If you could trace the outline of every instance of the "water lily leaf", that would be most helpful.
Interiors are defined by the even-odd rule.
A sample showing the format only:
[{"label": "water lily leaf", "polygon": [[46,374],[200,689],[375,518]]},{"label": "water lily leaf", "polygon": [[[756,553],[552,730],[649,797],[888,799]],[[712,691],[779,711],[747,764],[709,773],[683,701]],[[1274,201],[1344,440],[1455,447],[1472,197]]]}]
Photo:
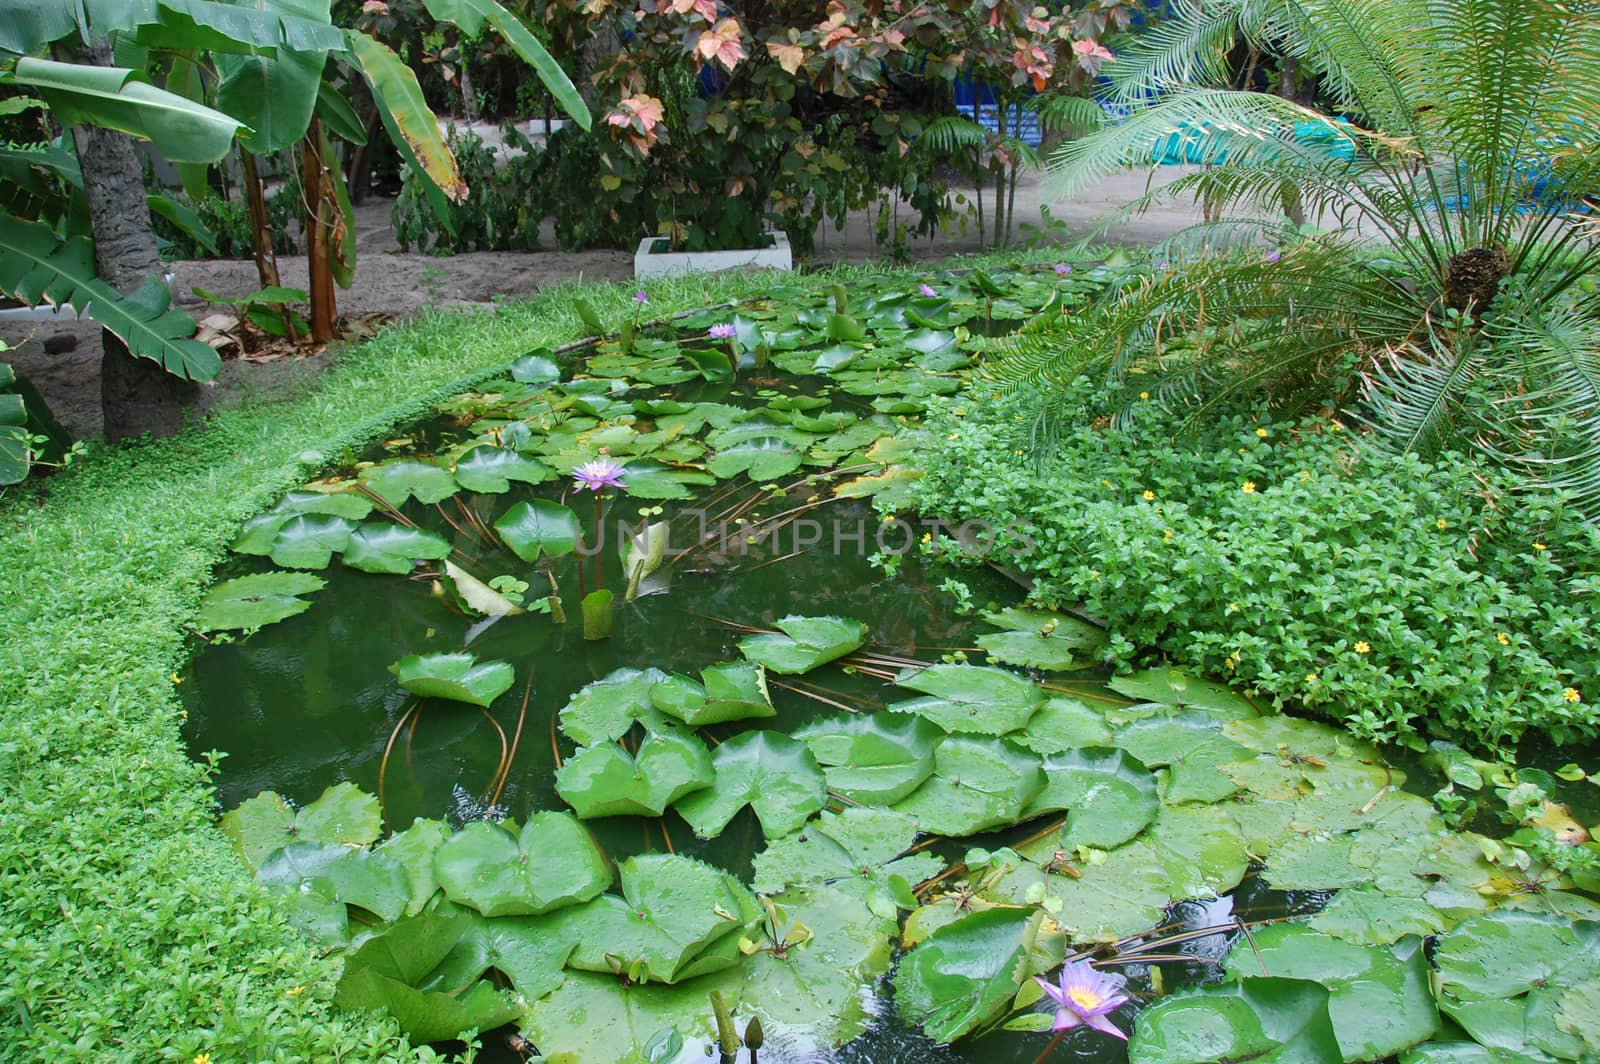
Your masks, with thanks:
[{"label": "water lily leaf", "polygon": [[411,896],[404,912],[409,916],[418,915],[440,887],[433,870],[435,853],[450,835],[450,829],[440,821],[418,817],[406,830],[394,834],[374,848],[374,852],[383,854],[396,860],[404,871],[410,886]]},{"label": "water lily leaf", "polygon": [[504,826],[480,822],[467,825],[439,848],[434,858],[434,873],[450,900],[471,907],[486,916],[537,915],[593,898],[612,884],[609,864],[589,832],[570,813],[533,813],[516,837]]},{"label": "water lily leaf", "polygon": [[278,888],[290,893],[317,893],[331,901],[364,909],[387,921],[396,920],[403,914],[411,896],[409,881],[404,870],[393,857],[380,853],[332,844],[296,841],[279,848],[263,861],[258,871],[258,879],[265,886]]},{"label": "water lily leaf", "polygon": [[1238,785],[1219,767],[1249,757],[1249,751],[1223,735],[1214,716],[1200,711],[1190,711],[1167,716],[1153,717],[1131,723],[1118,730],[1114,742],[1150,766],[1167,768],[1164,797],[1167,802],[1216,802],[1234,793]]},{"label": "water lily leaf", "polygon": [[650,699],[657,709],[694,727],[730,721],[774,716],[776,712],[771,703],[762,666],[746,662],[731,662],[713,665],[701,670],[701,684],[681,675],[669,676],[651,688]]},{"label": "water lily leaf", "polygon": [[1247,978],[1234,982],[1179,992],[1157,1002],[1139,1014],[1128,1050],[1130,1064],[1199,1064],[1223,1060],[1251,1061],[1266,1064],[1341,1064],[1343,1058],[1329,1014],[1327,988],[1306,979]]},{"label": "water lily leaf", "polygon": [[430,914],[407,919],[370,940],[348,958],[334,1000],[342,1007],[354,1010],[379,1009],[392,1015],[406,1034],[418,1043],[456,1038],[467,1030],[486,1030],[508,1022],[521,1012],[519,1004],[487,982],[476,982],[463,994],[453,995],[417,988],[425,975],[455,947],[466,927],[465,921],[446,916]]},{"label": "water lily leaf", "polygon": [[533,485],[555,479],[555,471],[543,463],[526,457],[513,450],[491,445],[474,446],[456,460],[453,471],[456,480],[460,486],[472,492],[497,494],[508,491],[512,481]]},{"label": "water lily leaf", "polygon": [[452,550],[449,541],[437,533],[385,522],[374,522],[363,525],[351,533],[343,554],[344,564],[361,571],[396,575],[410,573],[418,559],[440,560],[448,556]]},{"label": "water lily leaf", "polygon": [[716,779],[711,787],[688,795],[676,804],[677,811],[701,838],[715,838],[742,807],[751,805],[767,838],[776,838],[801,829],[809,817],[821,810],[827,797],[824,775],[804,743],[776,731],[751,731],[740,734],[718,746],[711,757]]},{"label": "water lily leaf", "polygon": [[541,348],[514,361],[509,368],[512,379],[522,383],[547,384],[559,381],[561,376],[561,370],[558,364],[551,359],[549,348]]},{"label": "water lily leaf", "polygon": [[1591,980],[1560,992],[1554,1017],[1555,1026],[1561,1031],[1579,1038],[1590,1052],[1600,1052],[1600,981]]},{"label": "water lily leaf", "polygon": [[829,789],[853,801],[869,805],[892,805],[914,792],[933,772],[935,747],[944,734],[939,727],[920,717],[880,713],[822,718],[792,733],[806,742],[815,758],[823,767]]},{"label": "water lily leaf", "polygon": [[495,660],[479,663],[474,654],[464,653],[410,655],[391,665],[390,670],[405,688],[420,697],[448,699],[487,708],[492,702],[510,688],[515,678],[514,668],[507,662]]},{"label": "water lily leaf", "polygon": [[1453,998],[1508,999],[1578,972],[1587,977],[1600,969],[1600,929],[1592,925],[1575,925],[1557,917],[1505,910],[1498,910],[1463,922],[1439,938],[1434,957],[1442,990]]},{"label": "water lily leaf", "polygon": [[1224,724],[1223,731],[1232,740],[1249,749],[1265,753],[1286,752],[1302,758],[1313,757],[1324,760],[1337,758],[1376,762],[1382,758],[1371,745],[1355,739],[1342,729],[1319,722],[1278,715],[1236,720]]},{"label": "water lily leaf", "polygon": [[1235,823],[1223,807],[1188,804],[1179,806],[1163,805],[1144,840],[1166,869],[1168,888],[1175,899],[1220,895],[1239,885],[1250,865],[1250,855]]},{"label": "water lily leaf", "polygon": [[717,477],[698,469],[671,466],[649,459],[629,462],[623,491],[629,496],[654,500],[674,500],[694,498],[693,488],[715,485]]},{"label": "water lily leaf", "polygon": [[517,503],[496,521],[494,527],[508,547],[521,559],[529,562],[536,561],[540,556],[559,557],[570,554],[575,550],[582,533],[577,516],[570,508],[548,500],[537,499]]},{"label": "water lily leaf", "polygon": [[938,664],[925,668],[904,670],[894,679],[897,685],[923,692],[931,697],[897,703],[887,707],[890,712],[916,714],[932,721],[947,731],[997,736],[1023,728],[1044,700],[1044,693],[1038,685],[1021,676],[1000,668],[967,665]]},{"label": "water lily leaf", "polygon": [[1369,886],[1341,889],[1333,900],[1311,920],[1310,927],[1339,939],[1362,945],[1387,945],[1409,935],[1425,936],[1443,930],[1447,923],[1439,911],[1422,898],[1392,896]]},{"label": "water lily leaf", "polygon": [[1248,700],[1224,685],[1190,676],[1175,667],[1163,667],[1115,677],[1108,682],[1109,687],[1130,699],[1205,710],[1224,720],[1246,719],[1258,716],[1257,710]]},{"label": "water lily leaf", "polygon": [[706,462],[707,470],[724,480],[745,472],[752,481],[763,483],[788,475],[799,468],[803,459],[803,453],[791,443],[781,438],[765,436],[743,441],[713,454]]},{"label": "water lily leaf", "polygon": [[[1156,925],[1173,899],[1166,863],[1148,842],[1140,838],[1106,853],[1093,853],[1090,859],[1081,859],[1057,846],[1052,838],[1025,849],[1026,855],[1039,864],[1025,863],[1002,878],[994,895],[1021,905],[1041,889],[1045,897],[1060,900],[1060,908],[1054,917],[1074,942],[1113,942]],[[1076,874],[1050,872],[1057,863]]]},{"label": "water lily leaf", "polygon": [[1536,1051],[1532,1054],[1519,1053],[1481,1045],[1476,1042],[1424,1042],[1398,1057],[1401,1064],[1552,1064],[1553,1058]]},{"label": "water lily leaf", "polygon": [[958,338],[954,332],[924,328],[916,330],[905,337],[901,342],[919,354],[930,355],[945,353],[956,347]]},{"label": "water lily leaf", "polygon": [[481,616],[492,617],[521,614],[524,609],[447,559],[444,563],[445,572],[465,608]]},{"label": "water lily leaf", "polygon": [[1301,923],[1269,925],[1253,933],[1253,944],[1240,938],[1224,962],[1228,978],[1237,979],[1259,974],[1263,965],[1271,976],[1315,981],[1329,989],[1328,1009],[1345,1062],[1385,1059],[1430,1038],[1440,1031],[1439,1017],[1428,982],[1428,968],[1419,939],[1413,938],[1393,948],[1360,946],[1323,935]]},{"label": "water lily leaf", "polygon": [[325,581],[308,573],[276,571],[249,575],[220,583],[211,588],[203,598],[196,619],[197,628],[203,632],[232,629],[253,630],[298,614],[310,608],[309,602],[296,596],[317,591],[325,585]]},{"label": "water lily leaf", "polygon": [[[711,1048],[717,1035],[707,995],[715,989],[732,1003],[737,1001],[744,973],[737,967],[683,983],[631,983],[611,974],[569,969],[560,988],[528,1005],[523,1028],[550,1062],[616,1061],[620,1064],[683,1064],[700,1058],[700,1047]],[[673,1033],[685,1046],[676,1056],[652,1057],[647,1051],[651,1045],[668,1045]],[[653,1042],[658,1036],[667,1040],[661,1044]]]},{"label": "water lily leaf", "polygon": [[614,743],[603,743],[582,749],[556,772],[556,791],[583,819],[616,815],[659,816],[680,797],[711,785],[715,779],[711,758],[703,743],[691,732],[674,729],[647,732],[634,756]]},{"label": "water lily leaf", "polygon": [[776,673],[788,675],[803,673],[854,651],[865,643],[868,627],[859,621],[834,617],[809,617],[789,615],[774,622],[780,633],[755,634],[740,641],[739,648],[744,657]]},{"label": "water lily leaf", "polygon": [[916,791],[893,808],[915,818],[921,831],[936,835],[963,836],[1016,822],[1029,802],[1045,783],[1039,759],[1008,742],[983,737],[947,736],[936,749],[934,773]]},{"label": "water lily leaf", "polygon": [[651,689],[669,677],[658,669],[641,670],[625,668],[617,670],[579,690],[559,712],[559,724],[563,732],[581,747],[619,739],[638,721],[650,729],[656,728],[664,719],[651,702]]},{"label": "water lily leaf", "polygon": [[[763,914],[753,895],[726,872],[692,859],[676,855],[648,854],[631,857],[619,863],[622,897],[607,894],[563,914],[569,928],[577,933],[579,945],[568,960],[569,966],[589,971],[627,974],[639,965],[648,981],[675,982],[734,966],[739,960],[738,937]],[[725,940],[729,949],[717,949],[718,940]]]},{"label": "water lily leaf", "polygon": [[1154,819],[1160,806],[1155,779],[1144,765],[1121,749],[1091,747],[1044,756],[1042,765],[1046,782],[1022,813],[1023,820],[1057,810],[1069,810],[1067,824],[1061,835],[1061,845],[1069,850],[1081,845],[1110,849],[1138,835]]},{"label": "water lily leaf", "polygon": [[352,520],[332,515],[308,514],[289,517],[277,530],[269,554],[274,563],[288,568],[307,569],[325,568],[330,564],[332,553],[344,550],[355,525]]},{"label": "water lily leaf", "polygon": [[392,507],[398,510],[410,497],[425,505],[435,504],[456,493],[458,484],[450,472],[438,466],[413,459],[399,459],[374,466],[362,471],[359,478],[363,484]]},{"label": "water lily leaf", "polygon": [[899,509],[912,503],[912,488],[923,475],[921,471],[903,466],[892,466],[879,473],[861,475],[835,485],[833,491],[836,496],[847,498],[874,497],[888,508]]},{"label": "water lily leaf", "polygon": [[503,973],[525,1000],[535,1000],[558,988],[565,981],[564,965],[577,943],[575,931],[557,916],[524,916],[489,919],[472,910],[446,904],[436,911],[457,917],[466,928],[448,954],[427,975],[420,989],[454,994],[469,989],[491,968]]},{"label": "water lily leaf", "polygon": [[1003,1011],[1031,972],[1029,953],[1043,913],[1027,909],[997,908],[972,913],[939,929],[902,959],[894,980],[895,996],[901,1017],[939,1043],[950,1043]]},{"label": "water lily leaf", "polygon": [[231,547],[235,552],[257,555],[266,555],[270,553],[279,530],[291,517],[304,514],[316,514],[341,517],[356,522],[368,516],[373,508],[373,502],[363,495],[344,492],[297,491],[289,493],[270,510],[246,521],[243,529]]},{"label": "water lily leaf", "polygon": [[979,636],[975,642],[993,659],[1010,664],[1056,671],[1079,669],[1093,664],[1106,643],[1106,635],[1102,629],[1073,617],[1052,612],[1019,608],[1010,608],[999,612],[983,614],[985,621],[1006,630]]},{"label": "water lily leaf", "polygon": [[770,841],[766,849],[755,857],[753,885],[759,891],[771,894],[795,883],[830,883],[843,887],[873,883],[886,884],[891,875],[899,875],[912,885],[938,874],[944,863],[932,854],[905,855],[917,838],[917,824],[909,817],[884,808],[850,807],[839,813],[827,811],[805,826],[803,831]]},{"label": "water lily leaf", "polygon": [[1010,740],[1041,755],[1068,752],[1082,747],[1112,745],[1112,730],[1106,720],[1104,712],[1072,696],[1057,695],[1048,698],[1028,722],[1025,730],[1007,736]]}]

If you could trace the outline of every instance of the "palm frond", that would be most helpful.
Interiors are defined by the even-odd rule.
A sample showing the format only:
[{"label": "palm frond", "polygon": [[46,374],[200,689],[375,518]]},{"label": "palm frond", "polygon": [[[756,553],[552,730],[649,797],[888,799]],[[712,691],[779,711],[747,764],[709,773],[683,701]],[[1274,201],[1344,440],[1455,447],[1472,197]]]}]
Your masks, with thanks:
[{"label": "palm frond", "polygon": [[1372,430],[1373,438],[1395,452],[1433,456],[1457,436],[1464,411],[1471,406],[1470,394],[1478,383],[1485,359],[1483,346],[1474,334],[1465,333],[1448,340],[1436,334],[1426,346],[1410,342],[1395,345],[1361,377],[1361,405],[1351,412],[1354,419]]},{"label": "palm frond", "polygon": [[1078,137],[1106,125],[1106,112],[1093,100],[1085,97],[1059,92],[1048,92],[1031,97],[1025,105],[1039,116],[1040,127],[1043,131],[1063,133],[1070,137]]},{"label": "palm frond", "polygon": [[957,115],[941,115],[925,125],[916,142],[918,146],[937,153],[946,154],[962,150],[981,150],[987,141],[988,130],[968,117]]},{"label": "palm frond", "polygon": [[1189,0],[1177,0],[1152,28],[1139,35],[1104,70],[1111,87],[1106,98],[1112,102],[1126,103],[1148,101],[1177,86],[1226,85],[1233,75],[1227,58],[1240,32],[1240,2],[1233,0],[1204,4]]}]

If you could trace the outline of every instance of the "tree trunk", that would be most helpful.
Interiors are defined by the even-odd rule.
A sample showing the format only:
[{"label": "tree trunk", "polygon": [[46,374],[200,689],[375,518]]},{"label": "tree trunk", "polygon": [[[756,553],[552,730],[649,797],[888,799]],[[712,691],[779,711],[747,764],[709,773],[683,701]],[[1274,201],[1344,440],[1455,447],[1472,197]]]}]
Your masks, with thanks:
[{"label": "tree trunk", "polygon": [[[1300,91],[1298,86],[1299,74],[1298,60],[1285,56],[1281,61],[1279,91],[1278,95],[1287,100],[1299,102]],[[1283,185],[1282,202],[1285,215],[1296,226],[1303,225],[1306,217],[1303,206],[1301,190],[1298,185],[1287,182]]]},{"label": "tree trunk", "polygon": [[[74,129],[78,159],[89,204],[98,276],[123,294],[130,294],[151,278],[161,281],[163,271],[149,212],[140,165],[128,135],[99,127],[81,126]],[[198,396],[198,385],[167,372],[157,361],[132,356],[123,341],[107,330],[102,330],[101,397],[105,437],[112,442],[149,433],[158,436],[174,435],[182,426],[184,405]],[[92,47],[93,60],[97,65],[112,66],[110,47],[103,40]]]},{"label": "tree trunk", "polygon": [[314,115],[302,144],[302,183],[307,212],[304,225],[306,238],[311,308],[311,332],[314,343],[326,343],[334,338],[336,311],[332,258],[333,218],[339,214],[339,207],[331,193],[331,182],[320,149],[322,139],[320,122]]}]

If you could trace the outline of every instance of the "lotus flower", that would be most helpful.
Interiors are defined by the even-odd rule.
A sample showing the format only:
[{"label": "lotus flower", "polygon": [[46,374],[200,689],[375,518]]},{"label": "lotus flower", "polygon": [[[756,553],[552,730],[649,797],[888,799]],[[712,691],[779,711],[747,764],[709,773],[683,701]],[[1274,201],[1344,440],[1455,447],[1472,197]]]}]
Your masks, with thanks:
[{"label": "lotus flower", "polygon": [[734,337],[736,331],[734,325],[730,323],[718,323],[712,325],[708,331],[708,336],[713,339],[728,339]]},{"label": "lotus flower", "polygon": [[1281,253],[1278,249],[1268,250],[1264,257],[1265,262],[1269,264],[1274,264],[1280,261],[1281,257]]},{"label": "lotus flower", "polygon": [[935,298],[938,294],[934,288],[926,283],[922,283],[919,287],[919,294],[925,298]]},{"label": "lotus flower", "polygon": [[1046,994],[1057,1006],[1052,1029],[1059,1031],[1070,1030],[1085,1025],[1126,1041],[1128,1037],[1105,1017],[1109,1013],[1129,1000],[1121,991],[1123,982],[1120,977],[1104,974],[1095,969],[1087,959],[1066,963],[1061,970],[1058,984],[1053,984],[1041,976],[1034,977]]},{"label": "lotus flower", "polygon": [[639,290],[634,295],[633,300],[641,305],[648,304],[649,300],[647,294],[644,290]]},{"label": "lotus flower", "polygon": [[1054,272],[1059,276],[1066,276],[1072,272],[1072,267],[1068,264],[1062,263],[1054,265]]},{"label": "lotus flower", "polygon": [[578,491],[589,490],[596,492],[608,487],[624,488],[626,484],[620,479],[623,472],[623,466],[609,458],[601,458],[581,464],[574,468],[573,473]]}]

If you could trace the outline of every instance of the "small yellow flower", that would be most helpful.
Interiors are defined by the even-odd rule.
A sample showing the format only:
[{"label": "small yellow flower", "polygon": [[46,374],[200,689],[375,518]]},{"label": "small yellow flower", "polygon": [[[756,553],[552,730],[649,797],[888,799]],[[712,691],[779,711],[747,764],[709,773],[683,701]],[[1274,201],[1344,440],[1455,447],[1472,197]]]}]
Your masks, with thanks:
[{"label": "small yellow flower", "polygon": [[1022,449],[1018,449],[1014,451],[1014,455],[1020,456],[1024,453]]},{"label": "small yellow flower", "polygon": [[1308,673],[1305,678],[1305,682],[1313,684],[1318,682],[1319,678],[1318,673]]},{"label": "small yellow flower", "polygon": [[1170,542],[1174,536],[1174,531],[1170,529],[1165,529],[1163,535],[1163,542]]},{"label": "small yellow flower", "polygon": [[1548,550],[1547,546],[1545,544],[1536,542],[1532,545],[1534,550],[1540,552]]},{"label": "small yellow flower", "polygon": [[1569,703],[1577,703],[1581,701],[1581,697],[1579,693],[1575,688],[1567,687],[1562,693],[1562,697]]},{"label": "small yellow flower", "polygon": [[298,996],[304,992],[304,986],[298,985],[286,990],[285,993],[290,996]]},{"label": "small yellow flower", "polygon": [[1140,400],[1148,400],[1150,397],[1150,393],[1146,391],[1140,393]]},{"label": "small yellow flower", "polygon": [[1370,643],[1364,641],[1357,641],[1354,645],[1355,652],[1363,655],[1368,653],[1372,650]]},{"label": "small yellow flower", "polygon": [[1110,481],[1103,478],[1102,481],[1102,486],[1109,488],[1113,486]]},{"label": "small yellow flower", "polygon": [[1143,499],[1147,501],[1153,501],[1155,498],[1155,493],[1151,490],[1145,490],[1142,495]]},{"label": "small yellow flower", "polygon": [[209,1053],[203,1052],[193,1058],[192,1064],[211,1064],[212,1059]]},{"label": "small yellow flower", "polygon": [[174,685],[181,685],[182,681],[181,677],[174,671],[171,675],[171,680]]},{"label": "small yellow flower", "polygon": [[1502,645],[1509,645],[1510,640],[1507,634],[1502,632],[1496,634],[1497,641]]},{"label": "small yellow flower", "polygon": [[925,544],[931,542],[932,538],[931,533],[924,533],[921,538],[921,542]]},{"label": "small yellow flower", "polygon": [[1255,431],[1257,437],[1266,438],[1269,434],[1268,430],[1264,427],[1258,427]]},{"label": "small yellow flower", "polygon": [[1436,527],[1441,530],[1448,528],[1448,523],[1445,519],[1441,518],[1436,521]]},{"label": "small yellow flower", "polygon": [[966,412],[965,408],[957,408],[952,411],[952,415],[956,417],[961,417],[965,416]]},{"label": "small yellow flower", "polygon": [[1306,470],[1300,470],[1298,476],[1301,481],[1306,481],[1310,479],[1310,473]]},{"label": "small yellow flower", "polygon": [[1240,607],[1237,603],[1228,603],[1225,609],[1225,615],[1228,615],[1238,611]]},{"label": "small yellow flower", "polygon": [[1256,485],[1254,481],[1247,480],[1242,484],[1241,489],[1242,492],[1248,494],[1255,493],[1256,489]]},{"label": "small yellow flower", "polygon": [[1330,426],[1330,431],[1335,433],[1342,431],[1342,426],[1337,423],[1332,423]]},{"label": "small yellow flower", "polygon": [[959,439],[959,433],[951,433],[948,440],[955,441]]},{"label": "small yellow flower", "polygon": [[1236,670],[1237,660],[1235,656],[1231,655],[1225,659],[1225,667],[1230,671]]}]

